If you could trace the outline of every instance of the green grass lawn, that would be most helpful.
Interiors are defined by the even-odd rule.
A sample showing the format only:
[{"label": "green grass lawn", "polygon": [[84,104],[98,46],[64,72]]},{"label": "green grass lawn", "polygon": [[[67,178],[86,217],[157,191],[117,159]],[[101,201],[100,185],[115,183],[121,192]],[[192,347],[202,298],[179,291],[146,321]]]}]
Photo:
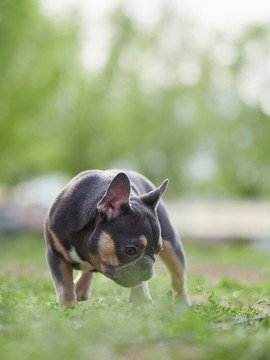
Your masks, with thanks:
[{"label": "green grass lawn", "polygon": [[270,311],[270,278],[269,261],[270,253],[258,250],[250,245],[199,245],[184,242],[188,263],[188,288],[193,306],[188,309],[175,302],[171,292],[169,276],[161,262],[157,263],[155,276],[150,281],[150,290],[155,304],[133,309],[128,301],[129,291],[115,284],[100,274],[95,274],[92,298],[72,309],[57,306],[52,282],[50,278],[45,259],[45,246],[41,235],[25,235],[15,238],[0,239],[0,360],[27,359],[72,359],[76,360],[99,359],[129,359],[133,360],[158,359],[270,359],[270,319],[267,314],[264,319],[238,323],[239,319],[254,318]]}]

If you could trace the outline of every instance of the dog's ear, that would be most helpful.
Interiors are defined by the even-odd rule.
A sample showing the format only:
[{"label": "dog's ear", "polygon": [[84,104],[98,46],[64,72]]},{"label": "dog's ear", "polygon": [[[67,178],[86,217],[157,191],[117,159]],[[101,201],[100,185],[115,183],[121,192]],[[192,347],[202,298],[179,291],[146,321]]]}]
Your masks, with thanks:
[{"label": "dog's ear", "polygon": [[105,194],[98,204],[97,207],[98,211],[106,216],[108,220],[109,220],[117,216],[121,211],[121,207],[125,204],[129,208],[130,188],[130,181],[128,177],[125,173],[118,173],[114,178],[109,185]]},{"label": "dog's ear", "polygon": [[146,205],[150,206],[155,211],[161,198],[166,189],[169,182],[169,181],[167,178],[159,187],[146,194],[142,196],[141,195],[141,199]]}]

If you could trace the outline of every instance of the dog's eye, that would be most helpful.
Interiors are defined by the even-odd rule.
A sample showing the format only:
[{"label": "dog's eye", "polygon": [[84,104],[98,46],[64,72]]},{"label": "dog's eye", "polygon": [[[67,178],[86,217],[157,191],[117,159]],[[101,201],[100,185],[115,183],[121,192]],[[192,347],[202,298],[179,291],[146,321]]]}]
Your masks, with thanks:
[{"label": "dog's eye", "polygon": [[128,255],[133,256],[137,254],[137,250],[136,247],[132,246],[127,246],[126,248],[126,252]]}]

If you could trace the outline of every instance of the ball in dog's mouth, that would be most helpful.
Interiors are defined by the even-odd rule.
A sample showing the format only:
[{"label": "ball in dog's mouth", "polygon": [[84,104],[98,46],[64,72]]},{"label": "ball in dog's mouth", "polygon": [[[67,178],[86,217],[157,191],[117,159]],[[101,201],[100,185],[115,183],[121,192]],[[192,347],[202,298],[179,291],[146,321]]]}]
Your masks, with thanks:
[{"label": "ball in dog's mouth", "polygon": [[149,280],[153,275],[153,262],[150,256],[146,255],[140,259],[137,263],[127,266],[120,270],[116,270],[104,275],[108,277],[114,281],[119,285],[130,288],[138,285],[145,281]]}]

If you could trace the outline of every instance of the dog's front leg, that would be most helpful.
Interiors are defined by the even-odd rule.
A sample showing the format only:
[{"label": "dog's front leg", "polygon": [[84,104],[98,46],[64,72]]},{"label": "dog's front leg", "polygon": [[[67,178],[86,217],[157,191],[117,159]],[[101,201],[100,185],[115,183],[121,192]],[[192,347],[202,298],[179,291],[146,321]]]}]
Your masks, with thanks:
[{"label": "dog's front leg", "polygon": [[74,285],[73,280],[73,269],[71,265],[59,254],[55,253],[52,249],[48,249],[47,254],[47,259],[50,270],[54,284],[57,297],[57,301],[59,305],[69,304],[71,305],[75,304],[76,300]]},{"label": "dog's front leg", "polygon": [[89,299],[91,295],[91,289],[92,283],[93,273],[92,273],[83,272],[79,274],[75,280],[75,289],[77,301],[83,301]]},{"label": "dog's front leg", "polygon": [[152,299],[149,290],[148,285],[148,281],[144,281],[139,285],[130,289],[130,300],[132,303],[132,304],[136,305],[146,301],[146,302],[151,303],[152,303]]}]

